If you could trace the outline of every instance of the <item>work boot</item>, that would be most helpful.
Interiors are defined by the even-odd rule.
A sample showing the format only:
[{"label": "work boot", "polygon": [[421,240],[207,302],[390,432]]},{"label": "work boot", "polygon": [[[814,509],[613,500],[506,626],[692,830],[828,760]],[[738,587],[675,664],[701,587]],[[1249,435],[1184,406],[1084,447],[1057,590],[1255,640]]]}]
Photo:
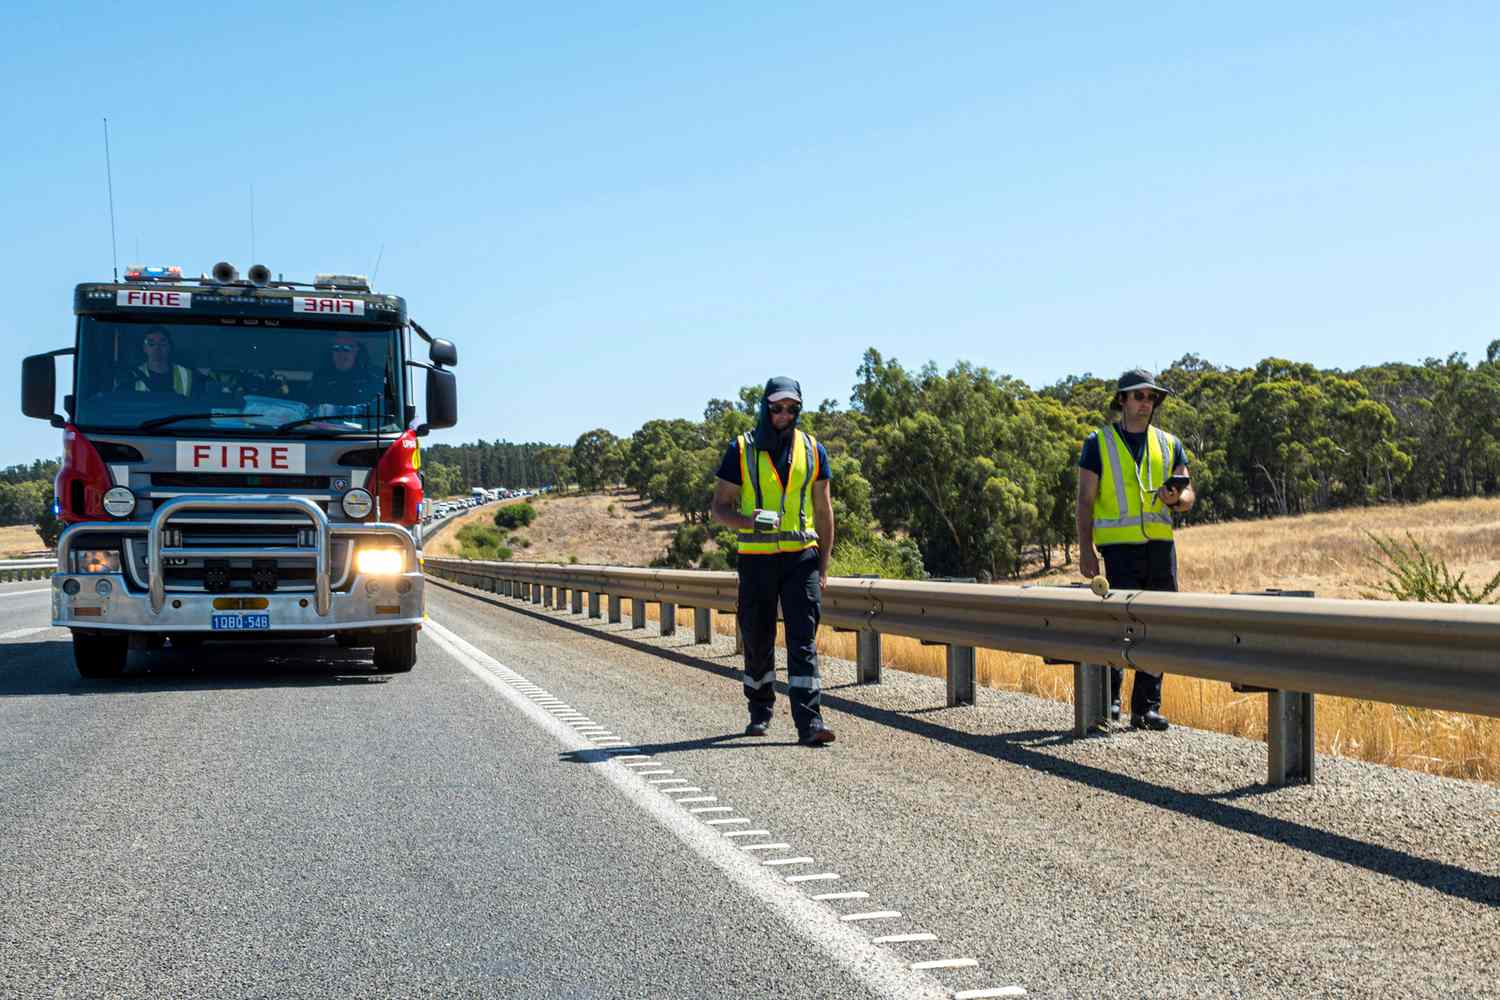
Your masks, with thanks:
[{"label": "work boot", "polygon": [[1169,721],[1157,711],[1153,709],[1143,714],[1131,714],[1131,725],[1133,729],[1149,729],[1155,731],[1166,731],[1169,727]]},{"label": "work boot", "polygon": [[1110,719],[1113,721],[1119,721],[1121,717],[1121,706],[1120,701],[1117,699],[1112,702],[1110,708]]},{"label": "work boot", "polygon": [[811,728],[801,736],[799,742],[805,746],[819,746],[833,742],[835,738],[834,732],[825,725],[819,724]]},{"label": "work boot", "polygon": [[752,720],[747,726],[743,735],[755,737],[763,737],[767,735],[770,722],[761,720]]}]

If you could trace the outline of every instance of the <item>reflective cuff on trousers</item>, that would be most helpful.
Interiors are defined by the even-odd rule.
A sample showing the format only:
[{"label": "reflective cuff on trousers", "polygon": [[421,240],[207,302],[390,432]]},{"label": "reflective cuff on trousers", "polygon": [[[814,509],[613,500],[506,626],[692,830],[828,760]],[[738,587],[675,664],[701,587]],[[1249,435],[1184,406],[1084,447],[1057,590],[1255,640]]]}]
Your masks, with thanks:
[{"label": "reflective cuff on trousers", "polygon": [[740,676],[745,686],[754,689],[758,689],[774,683],[775,679],[775,673],[773,669],[765,673],[761,678],[756,679],[747,673],[742,672]]},{"label": "reflective cuff on trousers", "polygon": [[803,689],[811,691],[821,691],[821,679],[817,676],[791,676],[788,681],[788,687],[792,689]]}]

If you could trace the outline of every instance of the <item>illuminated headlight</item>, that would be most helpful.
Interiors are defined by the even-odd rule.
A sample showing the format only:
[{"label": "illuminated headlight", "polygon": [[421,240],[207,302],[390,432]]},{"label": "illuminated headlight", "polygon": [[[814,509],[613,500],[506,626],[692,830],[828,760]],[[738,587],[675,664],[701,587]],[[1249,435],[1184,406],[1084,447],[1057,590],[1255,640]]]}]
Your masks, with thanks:
[{"label": "illuminated headlight", "polygon": [[73,553],[74,571],[81,574],[112,574],[121,572],[121,562],[120,553],[116,550],[98,549],[100,550],[78,550]]},{"label": "illuminated headlight", "polygon": [[136,505],[136,498],[130,489],[122,486],[117,486],[107,490],[102,499],[102,505],[105,511],[113,517],[122,518],[129,516],[134,510]]},{"label": "illuminated headlight", "polygon": [[342,507],[345,514],[352,519],[362,519],[370,514],[373,507],[373,499],[369,491],[359,488],[354,488],[345,493],[342,499]]},{"label": "illuminated headlight", "polygon": [[356,569],[360,575],[389,576],[400,574],[404,568],[404,554],[398,549],[372,549],[359,549],[356,554]]}]

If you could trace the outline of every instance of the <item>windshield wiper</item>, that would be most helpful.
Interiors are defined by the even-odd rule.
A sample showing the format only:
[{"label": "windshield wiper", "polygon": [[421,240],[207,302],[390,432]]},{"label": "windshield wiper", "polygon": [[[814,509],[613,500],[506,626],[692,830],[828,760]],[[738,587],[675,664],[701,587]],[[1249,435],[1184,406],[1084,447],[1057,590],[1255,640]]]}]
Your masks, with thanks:
[{"label": "windshield wiper", "polygon": [[[279,425],[270,431],[274,434],[280,434],[301,426],[317,422],[334,422],[340,418],[329,415],[321,415],[310,417],[301,418]],[[361,430],[364,428],[346,428],[346,430]]]},{"label": "windshield wiper", "polygon": [[228,417],[241,418],[254,417],[264,415],[257,413],[239,413],[227,414],[219,412],[204,412],[202,413],[192,413],[176,414],[144,421],[134,429],[141,430],[154,430],[182,420],[195,419],[205,419],[217,417]]}]

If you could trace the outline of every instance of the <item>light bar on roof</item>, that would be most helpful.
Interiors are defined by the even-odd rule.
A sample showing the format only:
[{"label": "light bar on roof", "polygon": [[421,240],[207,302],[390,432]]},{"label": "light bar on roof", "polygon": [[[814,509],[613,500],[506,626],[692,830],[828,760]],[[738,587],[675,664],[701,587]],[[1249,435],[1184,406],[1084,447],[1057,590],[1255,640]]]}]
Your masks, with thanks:
[{"label": "light bar on roof", "polygon": [[182,277],[182,270],[180,266],[150,266],[135,264],[127,266],[124,280],[128,282],[173,281],[180,281]]},{"label": "light bar on roof", "polygon": [[319,273],[315,277],[314,284],[317,286],[356,291],[367,292],[371,290],[369,281],[366,275],[347,274]]}]

